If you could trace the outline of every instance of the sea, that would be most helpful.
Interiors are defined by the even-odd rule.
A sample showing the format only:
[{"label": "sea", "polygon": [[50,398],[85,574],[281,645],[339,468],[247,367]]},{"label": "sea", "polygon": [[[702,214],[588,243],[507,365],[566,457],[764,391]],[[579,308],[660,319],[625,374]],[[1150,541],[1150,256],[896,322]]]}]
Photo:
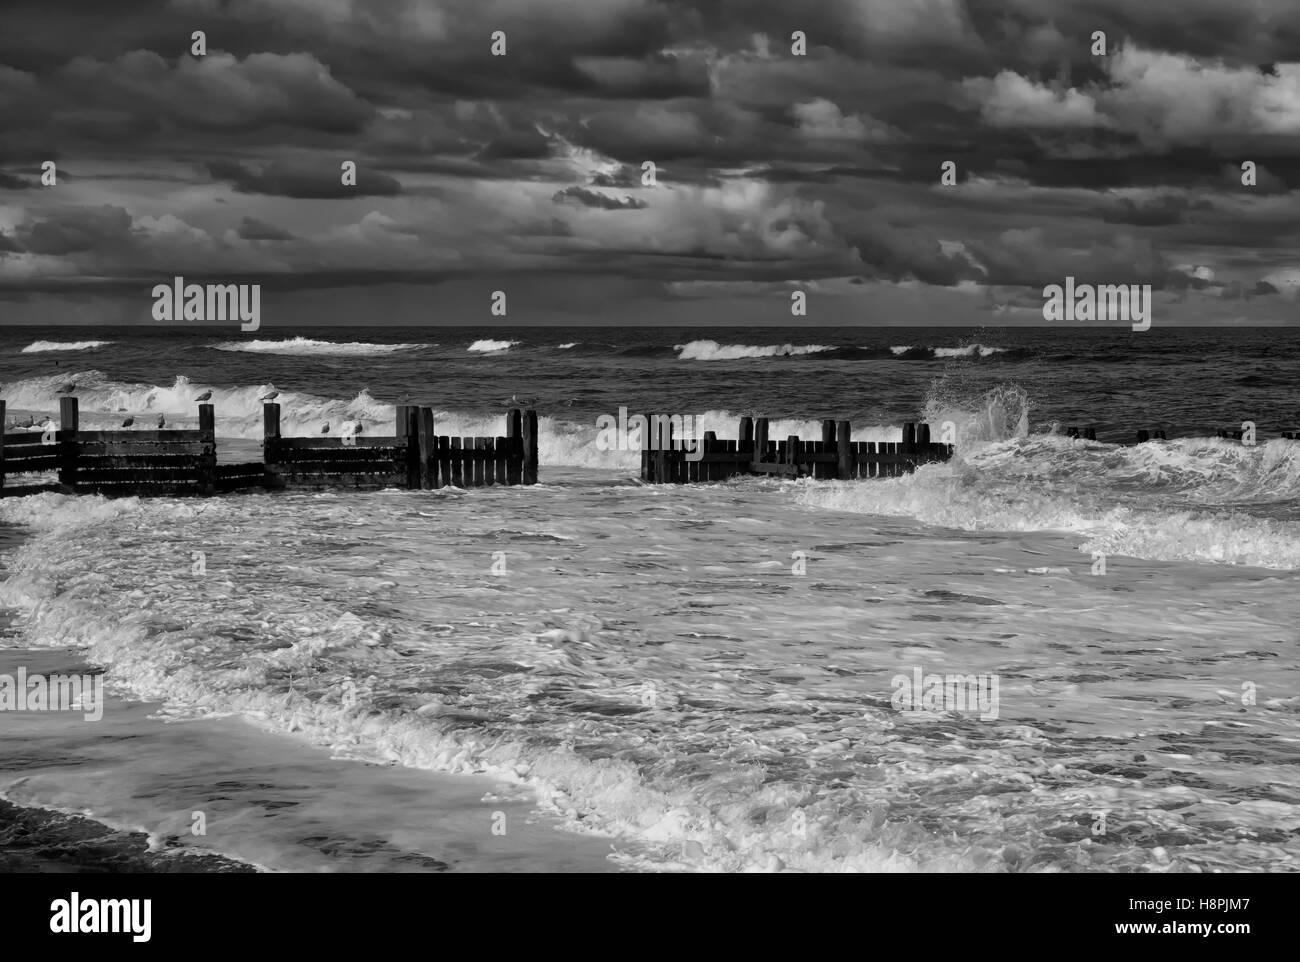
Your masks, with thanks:
[{"label": "sea", "polygon": [[[397,404],[432,405],[438,435],[501,435],[508,407],[534,406],[540,414],[540,483],[533,487],[235,494],[202,499],[35,495],[0,499],[0,671],[102,670],[110,700],[99,722],[74,713],[0,712],[0,799],[140,837],[155,865],[198,852],[267,871],[1160,872],[1296,871],[1300,850],[1300,444],[1280,436],[1300,428],[1300,332],[1294,329],[854,328],[357,327],[345,328],[0,328],[0,390],[10,422],[37,430],[72,384],[84,428],[194,426],[197,395],[211,390],[221,459],[256,458],[263,426],[260,396],[278,390],[284,435],[318,434],[358,420],[367,435],[391,434]],[[821,418],[850,419],[856,440],[899,440],[905,421],[950,426],[956,454],[904,477],[849,481],[747,478],[709,484],[643,485],[637,452],[602,443],[597,425],[621,412],[694,415],[701,428],[734,439],[742,415],[770,417],[770,436],[819,439]],[[899,707],[900,680],[930,676],[996,679],[995,711],[947,702]],[[1164,431],[1169,439],[1134,444],[1138,430]],[[1216,436],[1251,427],[1254,444]],[[1068,436],[1069,427],[1095,428],[1096,442]]]}]

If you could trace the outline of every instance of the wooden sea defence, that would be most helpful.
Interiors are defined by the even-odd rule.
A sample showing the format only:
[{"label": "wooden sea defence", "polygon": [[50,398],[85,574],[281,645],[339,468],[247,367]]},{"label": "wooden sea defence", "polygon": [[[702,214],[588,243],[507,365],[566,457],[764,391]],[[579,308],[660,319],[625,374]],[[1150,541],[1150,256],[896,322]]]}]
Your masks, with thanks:
[{"label": "wooden sea defence", "polygon": [[650,415],[642,439],[641,480],[652,483],[681,483],[719,481],[738,475],[767,475],[792,478],[849,479],[891,477],[911,473],[919,464],[949,460],[954,445],[932,441],[929,424],[905,423],[901,442],[854,442],[849,421],[823,420],[821,440],[804,440],[794,435],[782,440],[769,439],[769,418],[742,417],[740,421],[737,440],[718,440],[714,432],[706,432],[701,439],[684,441],[673,433],[678,426],[666,415]]},{"label": "wooden sea defence", "polygon": [[[504,437],[452,437],[436,435],[432,408],[410,405],[398,406],[393,436],[283,437],[280,405],[268,402],[263,409],[263,461],[218,464],[214,406],[198,405],[198,429],[81,431],[77,398],[61,398],[58,429],[0,434],[0,497],[51,491],[126,496],[203,496],[245,489],[376,489],[390,487],[413,489],[537,484],[538,476],[538,424],[536,411],[508,410]],[[0,424],[4,424],[5,404],[0,400]]]}]

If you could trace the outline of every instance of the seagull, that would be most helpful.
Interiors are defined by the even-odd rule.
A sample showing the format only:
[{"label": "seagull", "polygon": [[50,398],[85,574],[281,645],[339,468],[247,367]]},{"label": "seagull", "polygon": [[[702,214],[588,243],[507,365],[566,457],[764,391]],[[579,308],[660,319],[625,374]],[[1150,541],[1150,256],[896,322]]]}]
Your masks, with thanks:
[{"label": "seagull", "polygon": [[212,398],[212,390],[208,390],[203,393],[195,398],[195,402],[206,402]]},{"label": "seagull", "polygon": [[274,390],[258,398],[260,401],[265,402],[272,401],[279,396],[278,390]]},{"label": "seagull", "polygon": [[25,423],[17,426],[23,428],[31,428],[37,425],[33,416],[29,415]]},{"label": "seagull", "polygon": [[505,401],[497,402],[502,406],[520,405],[527,406],[531,406],[536,402],[536,398],[528,398],[520,399],[516,395],[512,394],[511,398]]},{"label": "seagull", "polygon": [[157,428],[161,430],[166,426],[165,418],[163,414],[159,414],[157,422]]},{"label": "seagull", "polygon": [[70,395],[76,390],[76,386],[75,382],[68,382],[55,393],[65,395]]},{"label": "seagull", "polygon": [[321,434],[329,434],[329,425],[327,421],[322,427]]},{"label": "seagull", "polygon": [[121,426],[124,428],[130,428],[134,423],[134,417],[127,417],[123,422]]}]

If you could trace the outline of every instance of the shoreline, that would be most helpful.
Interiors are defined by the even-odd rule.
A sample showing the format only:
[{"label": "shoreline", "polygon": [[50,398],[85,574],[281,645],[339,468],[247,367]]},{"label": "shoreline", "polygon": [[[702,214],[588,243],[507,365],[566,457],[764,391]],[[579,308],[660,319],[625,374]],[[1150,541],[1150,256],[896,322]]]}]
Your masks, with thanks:
[{"label": "shoreline", "polygon": [[[81,712],[0,711],[0,873],[507,872],[617,872],[609,858],[611,838],[557,830],[561,820],[538,811],[530,789],[482,775],[460,775],[357,760],[298,736],[267,730],[240,715],[176,719],[160,703],[130,700],[104,691],[101,718],[89,722]],[[90,670],[82,653],[74,649],[0,647],[0,675],[78,673]],[[0,523],[0,551],[6,554],[28,538],[18,526]],[[203,838],[191,834],[193,816],[202,810],[207,825]],[[0,636],[14,642],[9,613],[0,612]],[[505,815],[510,834],[493,834],[493,819]],[[7,566],[0,562],[0,579],[8,576]]]}]

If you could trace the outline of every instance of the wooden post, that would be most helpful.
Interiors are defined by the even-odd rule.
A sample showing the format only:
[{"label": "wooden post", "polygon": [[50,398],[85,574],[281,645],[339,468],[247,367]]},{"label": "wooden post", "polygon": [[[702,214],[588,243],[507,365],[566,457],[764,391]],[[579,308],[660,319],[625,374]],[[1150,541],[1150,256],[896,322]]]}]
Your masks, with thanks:
[{"label": "wooden post", "polygon": [[[703,460],[698,463],[700,470],[700,481],[711,481],[719,479],[721,465]],[[705,431],[701,443],[701,453],[706,456],[718,450],[716,433],[712,431]]]},{"label": "wooden post", "polygon": [[662,469],[660,480],[667,483],[679,483],[677,472],[678,466],[673,448],[674,438],[673,427],[670,416],[661,416],[659,440],[661,449]]},{"label": "wooden post", "polygon": [[484,487],[491,474],[490,466],[486,461],[489,438],[477,435],[474,439],[475,457],[473,471],[474,487]]},{"label": "wooden post", "polygon": [[77,437],[79,430],[79,403],[77,397],[62,397],[60,401],[59,463],[59,484],[75,488],[77,475],[77,460],[79,453],[79,446]]},{"label": "wooden post", "polygon": [[6,402],[0,399],[0,498],[3,498],[4,477],[5,473],[4,452],[4,435],[8,427],[6,417]]},{"label": "wooden post", "polygon": [[754,422],[752,417],[746,415],[740,419],[736,449],[737,454],[741,456],[741,460],[752,461],[758,460],[754,454]]},{"label": "wooden post", "polygon": [[496,482],[496,438],[488,436],[479,439],[482,443],[484,461],[482,482],[483,486],[493,486]]},{"label": "wooden post", "polygon": [[203,495],[215,495],[216,468],[215,413],[213,403],[204,403],[199,405],[198,414],[198,428],[202,435],[203,451],[198,460],[198,487]]},{"label": "wooden post", "polygon": [[650,417],[646,415],[637,415],[645,419],[639,431],[640,447],[640,460],[641,466],[640,477],[642,481],[648,483],[653,480],[652,461],[650,437]]},{"label": "wooden post", "polygon": [[761,462],[766,460],[769,440],[769,420],[765,418],[760,418],[755,421],[754,430],[754,447],[755,455],[752,461]]},{"label": "wooden post", "polygon": [[395,432],[399,445],[404,446],[405,487],[418,489],[420,485],[420,452],[418,436],[419,430],[419,407],[414,405],[398,405],[396,409]]},{"label": "wooden post", "polygon": [[[833,419],[823,419],[821,440],[815,449],[820,453],[825,453],[834,450],[835,443],[836,423]],[[835,476],[836,470],[830,462],[814,462],[812,476],[816,478],[831,478]]]},{"label": "wooden post", "polygon": [[422,487],[422,455],[419,438],[420,430],[421,406],[413,405],[408,408],[407,415],[407,456],[406,460],[407,470],[407,488],[417,490]]},{"label": "wooden post", "polygon": [[507,413],[507,436],[509,440],[509,457],[507,469],[507,483],[511,485],[517,485],[521,483],[523,460],[522,414],[520,410],[511,408]]},{"label": "wooden post", "polygon": [[1144,443],[1150,440],[1150,433],[1146,430],[1139,430],[1137,433],[1137,443]]},{"label": "wooden post", "polygon": [[496,484],[507,485],[508,445],[508,438],[504,436],[496,436],[494,471]]},{"label": "wooden post", "polygon": [[1072,426],[1067,429],[1066,436],[1069,438],[1078,438],[1080,435],[1079,428],[1076,426]]},{"label": "wooden post", "polygon": [[659,415],[650,415],[650,463],[653,467],[654,481],[656,485],[661,485],[668,481],[668,459],[663,449],[667,430],[666,421],[661,420]]},{"label": "wooden post", "polygon": [[837,425],[837,477],[841,480],[848,480],[854,477],[855,471],[854,454],[851,441],[851,422],[847,420],[840,420]]},{"label": "wooden post", "polygon": [[452,436],[449,440],[450,484],[455,487],[465,487],[464,478],[462,452],[462,438]]},{"label": "wooden post", "polygon": [[435,422],[432,407],[422,406],[419,410],[417,441],[419,461],[419,481],[421,489],[433,489],[438,487],[436,452],[436,443]]},{"label": "wooden post", "polygon": [[441,487],[447,487],[452,486],[452,472],[450,438],[444,436],[437,439],[438,461],[439,466],[438,471]]},{"label": "wooden post", "polygon": [[538,484],[538,465],[539,429],[537,412],[533,409],[529,409],[524,414],[522,420],[524,447],[524,459],[522,473],[522,483],[528,485]]},{"label": "wooden post", "polygon": [[263,452],[264,463],[268,465],[276,463],[278,459],[278,444],[281,435],[280,420],[280,405],[273,402],[264,402]]},{"label": "wooden post", "polygon": [[1159,440],[1167,440],[1166,432],[1163,430],[1155,430],[1153,433],[1153,438]]},{"label": "wooden post", "polygon": [[1097,441],[1095,427],[1089,427],[1084,429],[1083,436],[1085,440]]}]

